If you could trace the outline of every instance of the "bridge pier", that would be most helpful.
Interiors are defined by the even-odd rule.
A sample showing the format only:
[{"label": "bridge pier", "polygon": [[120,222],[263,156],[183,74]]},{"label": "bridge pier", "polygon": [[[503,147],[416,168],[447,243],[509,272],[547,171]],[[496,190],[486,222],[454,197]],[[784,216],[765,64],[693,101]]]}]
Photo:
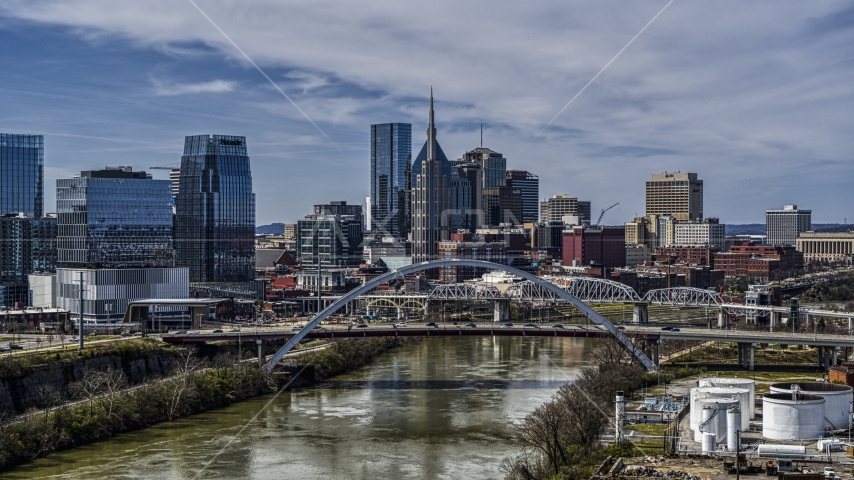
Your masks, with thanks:
[{"label": "bridge pier", "polygon": [[653,355],[654,356],[653,361],[656,366],[660,366],[660,358],[661,346],[662,342],[660,338],[656,343],[654,348]]},{"label": "bridge pier", "polygon": [[750,343],[748,349],[749,347],[749,359],[748,370],[753,372],[754,368],[754,356],[756,343]]},{"label": "bridge pier", "polygon": [[640,324],[648,324],[648,303],[644,302],[635,302],[633,308],[633,323]]},{"label": "bridge pier", "polygon": [[722,309],[718,314],[718,326],[721,330],[722,329],[726,327],[725,323],[726,319],[726,315]]},{"label": "bridge pier", "polygon": [[840,348],[841,347],[833,347],[832,354],[831,362],[831,366],[836,366],[838,363],[838,355]]},{"label": "bridge pier", "polygon": [[782,315],[782,313],[772,311],[770,317],[770,327],[772,328],[776,326],[780,323],[780,319]]},{"label": "bridge pier", "polygon": [[263,367],[265,363],[265,340],[261,339],[257,339],[256,341],[258,352],[258,357],[259,367]]}]

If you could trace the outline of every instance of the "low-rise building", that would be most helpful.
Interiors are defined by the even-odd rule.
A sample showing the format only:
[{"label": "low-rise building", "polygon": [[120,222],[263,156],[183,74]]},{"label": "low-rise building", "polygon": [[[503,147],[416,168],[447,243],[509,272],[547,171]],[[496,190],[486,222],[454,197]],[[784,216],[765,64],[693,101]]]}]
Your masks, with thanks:
[{"label": "low-rise building", "polygon": [[719,223],[718,218],[709,218],[700,223],[694,222],[683,222],[675,224],[675,245],[697,245],[714,246],[721,248],[725,243],[725,225]]},{"label": "low-rise building", "polygon": [[[494,242],[460,241],[453,240],[440,242],[438,246],[439,259],[454,259],[481,260],[499,264],[506,264],[507,260],[505,243],[500,241]],[[488,270],[481,268],[461,266],[459,267],[443,267],[439,269],[439,281],[446,283],[457,283],[481,277]]]},{"label": "low-rise building", "polygon": [[803,254],[804,262],[808,264],[826,263],[850,264],[854,263],[854,230],[847,232],[822,233],[812,231],[801,233],[796,240],[796,249]]},{"label": "low-rise building", "polygon": [[643,264],[652,260],[654,250],[645,244],[626,244],[626,257],[625,266],[630,267]]},{"label": "low-rise building", "polygon": [[689,265],[706,265],[715,269],[715,256],[720,250],[716,247],[712,247],[704,245],[688,246],[690,245],[683,245],[677,246],[657,247],[655,252],[656,260],[660,262],[669,263],[677,263]]},{"label": "low-rise building", "polygon": [[563,266],[586,266],[592,263],[600,264],[607,269],[619,268],[625,266],[626,262],[625,233],[625,226],[602,226],[594,227],[576,226],[563,232]]},{"label": "low-rise building", "polygon": [[745,243],[746,244],[732,246],[729,252],[716,254],[714,258],[715,268],[724,271],[727,277],[742,276],[765,282],[787,276],[792,273],[803,270],[803,254],[789,246],[754,245]]}]

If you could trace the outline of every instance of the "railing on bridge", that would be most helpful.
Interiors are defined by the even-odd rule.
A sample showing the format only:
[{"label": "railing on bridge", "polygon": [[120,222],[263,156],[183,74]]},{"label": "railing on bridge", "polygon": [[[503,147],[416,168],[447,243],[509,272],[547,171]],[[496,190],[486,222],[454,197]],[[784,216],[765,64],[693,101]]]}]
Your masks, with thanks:
[{"label": "railing on bridge", "polygon": [[643,298],[643,301],[653,304],[689,307],[719,307],[721,304],[719,296],[715,291],[686,287],[673,287],[671,288],[650,290]]}]

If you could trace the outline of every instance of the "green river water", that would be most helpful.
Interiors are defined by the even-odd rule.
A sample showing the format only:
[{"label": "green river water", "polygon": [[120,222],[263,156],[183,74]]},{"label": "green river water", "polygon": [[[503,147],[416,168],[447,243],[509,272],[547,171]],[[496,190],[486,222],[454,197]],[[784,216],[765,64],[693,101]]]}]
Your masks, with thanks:
[{"label": "green river water", "polygon": [[502,458],[519,450],[513,424],[548,398],[586,364],[583,339],[500,337],[441,337],[388,352],[368,366],[306,388],[258,398],[225,408],[115,437],[94,444],[48,456],[0,474],[2,478],[22,479],[45,478],[70,479],[299,479],[332,478],[373,480],[405,478],[424,479],[444,478],[489,479],[502,477],[498,467]]}]

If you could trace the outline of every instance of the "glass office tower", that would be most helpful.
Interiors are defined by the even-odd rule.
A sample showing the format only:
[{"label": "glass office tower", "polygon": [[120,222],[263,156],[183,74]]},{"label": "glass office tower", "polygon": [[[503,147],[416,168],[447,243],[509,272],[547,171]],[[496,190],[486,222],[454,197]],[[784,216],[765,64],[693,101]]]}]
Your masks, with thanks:
[{"label": "glass office tower", "polygon": [[252,190],[252,180],[245,136],[197,135],[185,137],[184,154],[181,159],[179,190],[176,202],[175,239],[177,266],[189,267],[190,282],[246,282],[254,280],[255,253],[254,248],[255,220],[255,196]]},{"label": "glass office tower", "polygon": [[381,236],[406,237],[409,232],[409,217],[410,185],[407,177],[411,164],[411,123],[387,123],[371,125],[371,223],[373,231]]},{"label": "glass office tower", "polygon": [[44,200],[43,183],[44,150],[43,135],[14,134],[0,133],[0,215],[17,214],[23,214],[28,217],[42,217]]},{"label": "glass office tower", "polygon": [[155,180],[145,172],[134,172],[131,167],[110,167],[99,171],[85,171],[75,178],[57,180],[57,227],[58,263],[60,268],[102,268],[173,267],[172,234],[171,184],[168,180]]}]

